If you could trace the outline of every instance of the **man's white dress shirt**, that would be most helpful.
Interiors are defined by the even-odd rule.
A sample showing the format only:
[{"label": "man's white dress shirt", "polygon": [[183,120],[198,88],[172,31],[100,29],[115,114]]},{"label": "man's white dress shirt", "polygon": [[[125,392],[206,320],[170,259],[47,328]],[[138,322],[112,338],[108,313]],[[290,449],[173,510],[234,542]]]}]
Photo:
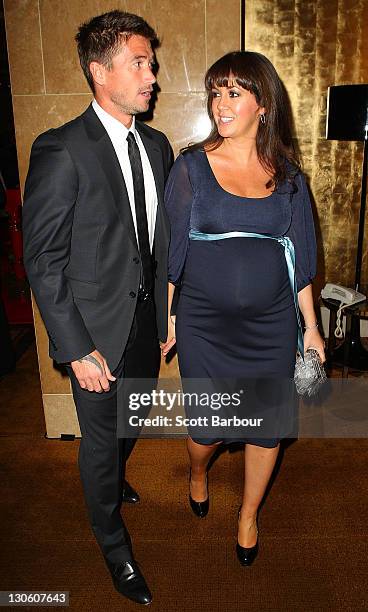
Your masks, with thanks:
[{"label": "man's white dress shirt", "polygon": [[122,171],[128,194],[134,226],[138,242],[133,180],[130,162],[128,154],[128,145],[127,138],[129,131],[132,132],[135,138],[140,152],[142,163],[144,179],[145,195],[149,239],[151,251],[153,246],[157,208],[157,195],[155,182],[150,162],[142,141],[138,132],[135,128],[135,117],[133,116],[130,128],[126,128],[123,124],[108,113],[98,104],[96,100],[93,100],[92,107],[105,128],[109,136],[117,156]]}]

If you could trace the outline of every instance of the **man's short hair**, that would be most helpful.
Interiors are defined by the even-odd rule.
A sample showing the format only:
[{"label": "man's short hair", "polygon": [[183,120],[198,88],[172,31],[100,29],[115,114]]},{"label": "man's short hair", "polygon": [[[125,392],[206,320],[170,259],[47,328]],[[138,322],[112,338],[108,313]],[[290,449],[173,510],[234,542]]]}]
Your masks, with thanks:
[{"label": "man's short hair", "polygon": [[113,57],[120,51],[122,44],[126,43],[132,35],[138,35],[142,36],[150,41],[153,47],[158,46],[158,40],[157,35],[153,28],[141,17],[131,13],[115,10],[95,17],[81,25],[75,38],[77,45],[80,62],[83,71],[89,85],[93,93],[95,92],[93,78],[90,69],[90,62],[95,61],[104,65],[106,68],[111,69]]}]

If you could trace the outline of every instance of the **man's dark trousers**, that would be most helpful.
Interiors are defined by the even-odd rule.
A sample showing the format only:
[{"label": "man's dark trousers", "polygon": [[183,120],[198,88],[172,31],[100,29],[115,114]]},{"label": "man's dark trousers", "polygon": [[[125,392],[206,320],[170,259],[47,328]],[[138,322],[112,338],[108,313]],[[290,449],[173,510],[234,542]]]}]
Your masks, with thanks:
[{"label": "man's dark trousers", "polygon": [[[110,391],[105,393],[91,392],[81,389],[71,369],[69,369],[74,397],[82,436],[79,453],[79,465],[84,494],[92,529],[106,559],[112,565],[132,558],[130,538],[120,513],[122,501],[122,489],[126,461],[135,443],[135,439],[117,438],[118,410],[127,410],[128,406],[121,406],[121,402],[117,402],[117,382],[110,383]],[[123,358],[113,375],[128,378],[157,378],[160,362],[160,352],[157,333],[154,304],[151,298],[144,301],[138,301],[129,338]]]}]

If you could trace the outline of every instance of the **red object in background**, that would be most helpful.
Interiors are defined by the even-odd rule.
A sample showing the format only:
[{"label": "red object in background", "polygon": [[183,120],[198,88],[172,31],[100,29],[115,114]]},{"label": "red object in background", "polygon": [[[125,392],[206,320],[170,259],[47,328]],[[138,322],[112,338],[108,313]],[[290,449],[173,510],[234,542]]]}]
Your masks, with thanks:
[{"label": "red object in background", "polygon": [[20,189],[6,189],[6,210],[9,215],[9,231],[14,259],[13,265],[16,278],[22,280],[26,278],[25,270],[23,264],[23,251],[21,223],[21,219],[22,207]]},{"label": "red object in background", "polygon": [[20,189],[6,189],[6,202],[5,211],[7,214],[2,220],[1,235],[2,233],[2,246],[0,267],[1,279],[1,291],[7,317],[9,324],[16,324],[33,323],[33,319],[31,302],[30,291],[23,263],[23,252],[21,222],[21,214],[22,210]]}]

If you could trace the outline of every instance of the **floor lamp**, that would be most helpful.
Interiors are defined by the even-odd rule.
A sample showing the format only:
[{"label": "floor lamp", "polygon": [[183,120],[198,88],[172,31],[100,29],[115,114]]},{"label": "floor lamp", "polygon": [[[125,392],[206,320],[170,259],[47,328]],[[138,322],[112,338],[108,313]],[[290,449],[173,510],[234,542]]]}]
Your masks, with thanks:
[{"label": "floor lamp", "polygon": [[[328,92],[326,138],[331,140],[352,141],[362,141],[364,144],[359,222],[355,276],[355,290],[366,294],[361,282],[361,273],[363,250],[366,203],[368,144],[368,84],[356,84],[354,85],[342,85],[329,87]],[[368,353],[361,344],[360,335],[360,319],[353,315],[352,324],[349,357],[349,365],[360,370],[368,370]],[[338,352],[343,351],[343,346],[336,351],[336,357]]]}]

